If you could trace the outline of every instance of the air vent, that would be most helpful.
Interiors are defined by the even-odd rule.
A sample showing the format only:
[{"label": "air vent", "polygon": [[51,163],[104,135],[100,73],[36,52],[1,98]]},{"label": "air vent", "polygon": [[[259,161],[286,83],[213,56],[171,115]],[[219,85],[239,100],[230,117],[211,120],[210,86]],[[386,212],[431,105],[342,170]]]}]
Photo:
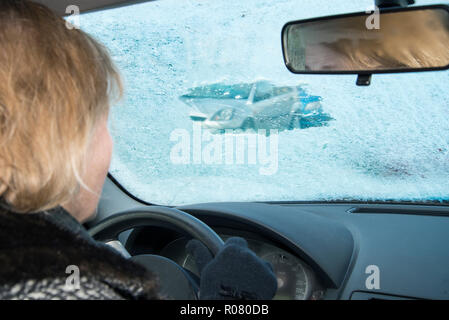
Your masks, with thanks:
[{"label": "air vent", "polygon": [[355,207],[348,210],[349,213],[358,214],[391,214],[414,215],[437,216],[449,216],[449,209],[444,209],[428,207],[423,208],[401,207],[400,208],[394,207],[378,207],[370,206],[368,207]]}]

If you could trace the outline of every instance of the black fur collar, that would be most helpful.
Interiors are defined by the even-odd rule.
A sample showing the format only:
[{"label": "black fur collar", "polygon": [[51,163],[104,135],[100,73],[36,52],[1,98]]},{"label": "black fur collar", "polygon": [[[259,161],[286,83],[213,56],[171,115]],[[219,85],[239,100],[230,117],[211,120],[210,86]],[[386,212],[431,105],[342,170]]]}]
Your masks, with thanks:
[{"label": "black fur collar", "polygon": [[70,265],[74,265],[78,267],[82,276],[106,283],[127,298],[157,298],[156,286],[152,276],[142,267],[127,260],[108,246],[97,242],[92,239],[82,225],[77,222],[71,215],[60,207],[48,211],[30,214],[19,214],[4,210],[0,212],[0,285],[11,285],[32,279],[37,281],[50,278],[67,278],[66,268]]}]

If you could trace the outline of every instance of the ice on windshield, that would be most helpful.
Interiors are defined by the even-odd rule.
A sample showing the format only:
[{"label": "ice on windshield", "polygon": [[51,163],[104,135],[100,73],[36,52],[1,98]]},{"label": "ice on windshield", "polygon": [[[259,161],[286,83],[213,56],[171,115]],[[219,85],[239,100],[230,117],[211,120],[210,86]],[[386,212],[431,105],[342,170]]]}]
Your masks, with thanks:
[{"label": "ice on windshield", "polygon": [[[370,87],[357,87],[353,76],[292,75],[283,64],[280,36],[282,26],[288,21],[349,12],[366,11],[375,1],[301,1],[297,0],[281,1],[255,0],[192,1],[164,0],[84,15],[80,20],[81,27],[102,41],[109,48],[125,79],[126,98],[111,110],[111,130],[115,144],[111,174],[138,198],[158,204],[181,204],[220,201],[273,201],[350,199],[355,200],[443,200],[449,198],[449,170],[448,71],[374,76]],[[286,92],[278,98],[246,103],[252,93],[253,83],[266,82],[277,88],[305,88],[307,96]],[[234,94],[232,103],[206,95],[206,108],[195,110],[179,97],[192,94],[207,86],[213,92],[216,84],[232,86],[216,88],[221,98]],[[271,133],[266,118],[278,125]],[[260,116],[256,122],[247,115],[251,112]],[[435,1],[419,1],[420,6]],[[327,118],[316,118],[317,113]]]}]

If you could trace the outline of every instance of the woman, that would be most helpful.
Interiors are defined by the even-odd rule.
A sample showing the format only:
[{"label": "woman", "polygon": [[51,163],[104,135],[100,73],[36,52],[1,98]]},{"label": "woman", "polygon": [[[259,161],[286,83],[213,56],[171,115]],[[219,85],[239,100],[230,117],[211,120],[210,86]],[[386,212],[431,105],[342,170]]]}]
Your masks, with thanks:
[{"label": "woman", "polygon": [[[110,100],[121,97],[122,89],[120,78],[105,48],[81,30],[66,28],[66,22],[41,5],[21,0],[2,0],[0,6],[0,150],[0,299],[41,299],[56,298],[79,299],[159,299],[156,282],[146,269],[127,260],[107,246],[92,239],[80,224],[94,215],[111,159],[112,143],[107,126]],[[201,273],[201,299],[236,299],[240,298],[271,299],[276,291],[276,280],[270,267],[248,249],[243,239],[236,238],[231,240],[215,258],[208,257],[204,246],[196,241],[190,242],[188,248],[200,260],[208,262]],[[69,289],[66,285],[68,275],[66,271],[71,265],[79,268],[80,281],[79,288]],[[238,264],[241,259],[246,262],[234,275],[224,271]],[[252,274],[251,280],[241,280]],[[223,286],[232,290],[223,290]]]}]

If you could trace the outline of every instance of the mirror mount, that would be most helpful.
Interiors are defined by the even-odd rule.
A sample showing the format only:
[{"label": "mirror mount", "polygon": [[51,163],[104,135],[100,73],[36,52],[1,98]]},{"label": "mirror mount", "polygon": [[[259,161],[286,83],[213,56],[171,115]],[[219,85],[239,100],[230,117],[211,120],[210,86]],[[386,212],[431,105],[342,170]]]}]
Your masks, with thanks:
[{"label": "mirror mount", "polygon": [[384,8],[403,7],[407,7],[407,6],[415,4],[415,0],[375,0],[375,5],[379,8]]},{"label": "mirror mount", "polygon": [[357,78],[357,83],[356,81],[357,86],[370,86],[371,82],[372,74],[359,74]]}]

